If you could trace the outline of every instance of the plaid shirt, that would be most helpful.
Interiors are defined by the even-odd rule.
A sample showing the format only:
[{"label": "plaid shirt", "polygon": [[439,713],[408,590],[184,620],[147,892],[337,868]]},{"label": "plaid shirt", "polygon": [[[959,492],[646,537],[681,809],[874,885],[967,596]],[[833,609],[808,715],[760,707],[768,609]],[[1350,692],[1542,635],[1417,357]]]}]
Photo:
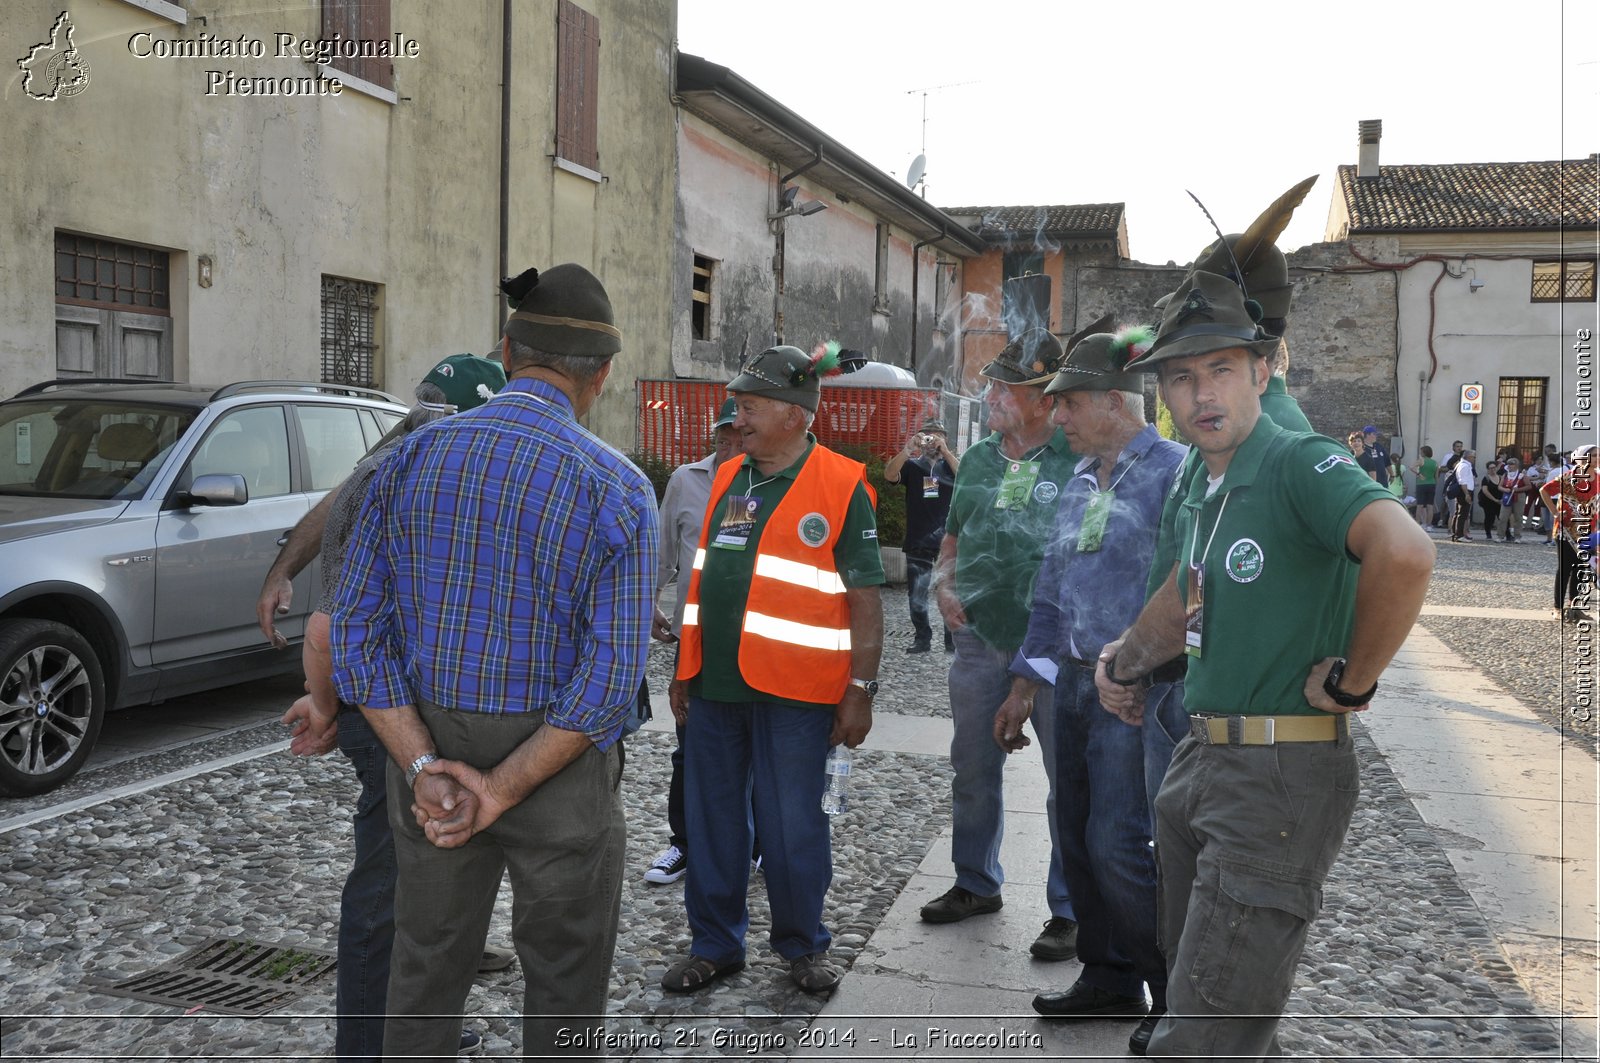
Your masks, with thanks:
[{"label": "plaid shirt", "polygon": [[332,602],[333,679],[340,698],[374,710],[414,704],[418,696],[455,710],[486,713],[543,712],[551,725],[586,734],[603,750],[617,739],[643,679],[653,604],[658,532],[654,495],[649,483],[626,458],[579,426],[565,394],[543,382],[517,379],[484,406],[412,432],[376,474],[348,545],[344,569]]}]

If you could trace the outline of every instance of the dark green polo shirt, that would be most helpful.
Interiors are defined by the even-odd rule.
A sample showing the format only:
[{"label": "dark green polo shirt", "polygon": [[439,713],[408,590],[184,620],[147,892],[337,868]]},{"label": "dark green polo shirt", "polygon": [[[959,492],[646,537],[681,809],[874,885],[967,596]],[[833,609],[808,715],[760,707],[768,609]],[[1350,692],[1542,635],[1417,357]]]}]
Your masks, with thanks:
[{"label": "dark green polo shirt", "polygon": [[[726,702],[766,701],[808,708],[831,709],[835,706],[782,699],[750,687],[743,678],[738,665],[742,623],[757,552],[756,547],[767,521],[791,486],[816,444],[814,436],[801,458],[773,478],[761,473],[747,455],[726,494],[751,495],[761,500],[749,544],[741,551],[714,546],[725,495],[714,498],[709,512],[710,534],[700,581],[699,620],[702,632],[702,669],[690,682],[689,692],[704,699]],[[834,564],[846,586],[852,588],[880,585],[885,582],[872,502],[863,485],[856,485],[843,528],[834,546]]]},{"label": "dark green polo shirt", "polygon": [[[1179,504],[1197,475],[1203,480],[1205,476],[1203,459],[1197,449],[1191,447],[1178,473],[1164,505],[1156,551],[1148,577],[1146,599],[1152,597],[1169,576],[1177,555],[1177,548],[1173,530]],[[1281,428],[1294,432],[1313,432],[1296,399],[1288,393],[1283,377],[1269,376],[1266,391],[1260,398],[1262,412]]]},{"label": "dark green polo shirt", "polygon": [[1355,464],[1346,447],[1326,437],[1285,431],[1264,417],[1232,457],[1218,490],[1208,498],[1206,476],[1196,476],[1180,506],[1176,522],[1181,598],[1187,587],[1182,576],[1190,557],[1205,564],[1202,656],[1189,658],[1184,701],[1188,711],[1231,714],[1319,715],[1304,699],[1305,675],[1319,659],[1345,654],[1353,621],[1358,564],[1345,551],[1346,534],[1355,516],[1370,503],[1393,503],[1392,496]]},{"label": "dark green polo shirt", "polygon": [[998,432],[973,445],[962,456],[946,524],[946,533],[957,538],[956,590],[971,628],[990,647],[1015,652],[1026,637],[1034,584],[1045,546],[1049,541],[1058,500],[1079,459],[1070,448],[1058,427],[1048,442],[1029,455],[1041,464],[1036,478],[1018,506],[997,508],[1007,470],[1014,463],[1001,452]]}]

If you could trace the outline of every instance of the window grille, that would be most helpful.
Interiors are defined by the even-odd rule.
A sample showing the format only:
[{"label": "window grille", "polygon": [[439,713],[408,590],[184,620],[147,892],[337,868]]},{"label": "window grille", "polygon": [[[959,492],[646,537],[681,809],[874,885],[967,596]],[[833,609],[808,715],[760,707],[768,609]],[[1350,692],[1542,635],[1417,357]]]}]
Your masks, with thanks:
[{"label": "window grille", "polygon": [[367,387],[375,387],[375,365],[377,346],[378,285],[324,275],[322,279],[321,304],[321,382]]},{"label": "window grille", "polygon": [[1545,440],[1546,420],[1545,413],[1548,378],[1541,377],[1500,378],[1497,417],[1496,448],[1513,448],[1524,462],[1542,450]]},{"label": "window grille", "polygon": [[167,252],[85,236],[58,232],[55,236],[57,301],[122,308],[138,308],[140,312],[165,316],[170,315],[169,260]]}]

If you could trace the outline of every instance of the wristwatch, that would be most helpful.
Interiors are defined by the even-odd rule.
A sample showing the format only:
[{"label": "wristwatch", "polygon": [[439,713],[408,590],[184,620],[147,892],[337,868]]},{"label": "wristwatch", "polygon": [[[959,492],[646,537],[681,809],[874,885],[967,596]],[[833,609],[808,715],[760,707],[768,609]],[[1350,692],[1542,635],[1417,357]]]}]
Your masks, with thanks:
[{"label": "wristwatch", "polygon": [[1113,683],[1120,686],[1129,687],[1144,685],[1145,677],[1138,677],[1131,679],[1122,679],[1117,677],[1115,670],[1117,655],[1113,653],[1111,657],[1105,659],[1105,673],[1108,679]]},{"label": "wristwatch", "polygon": [[849,684],[862,690],[869,700],[874,699],[879,691],[880,685],[879,680],[866,680],[852,677]]},{"label": "wristwatch", "polygon": [[1369,703],[1378,688],[1376,681],[1370,689],[1361,694],[1350,694],[1340,689],[1338,685],[1343,676],[1347,663],[1345,658],[1335,658],[1325,678],[1323,685],[1324,692],[1337,704],[1346,708],[1359,708]]},{"label": "wristwatch", "polygon": [[426,753],[415,759],[407,768],[405,773],[408,787],[413,787],[417,778],[425,765],[435,762],[438,758],[435,753]]}]

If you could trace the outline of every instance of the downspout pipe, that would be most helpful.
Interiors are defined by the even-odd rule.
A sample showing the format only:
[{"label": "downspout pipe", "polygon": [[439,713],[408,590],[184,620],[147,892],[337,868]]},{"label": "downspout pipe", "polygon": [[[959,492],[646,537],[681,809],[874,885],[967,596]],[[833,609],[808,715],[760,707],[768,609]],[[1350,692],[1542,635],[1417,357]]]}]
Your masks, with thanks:
[{"label": "downspout pipe", "polygon": [[[512,0],[502,0],[502,56],[500,118],[500,155],[498,241],[498,269],[497,280],[511,275],[508,258],[510,180],[511,80],[513,50],[512,41]],[[509,312],[509,304],[502,292],[497,299],[493,334],[499,336]]]},{"label": "downspout pipe", "polygon": [[912,303],[911,324],[910,371],[915,375],[918,367],[919,341],[918,319],[920,310],[919,297],[919,280],[920,274],[918,254],[921,248],[935,243],[947,236],[946,227],[942,226],[938,235],[917,242],[912,248]]}]

